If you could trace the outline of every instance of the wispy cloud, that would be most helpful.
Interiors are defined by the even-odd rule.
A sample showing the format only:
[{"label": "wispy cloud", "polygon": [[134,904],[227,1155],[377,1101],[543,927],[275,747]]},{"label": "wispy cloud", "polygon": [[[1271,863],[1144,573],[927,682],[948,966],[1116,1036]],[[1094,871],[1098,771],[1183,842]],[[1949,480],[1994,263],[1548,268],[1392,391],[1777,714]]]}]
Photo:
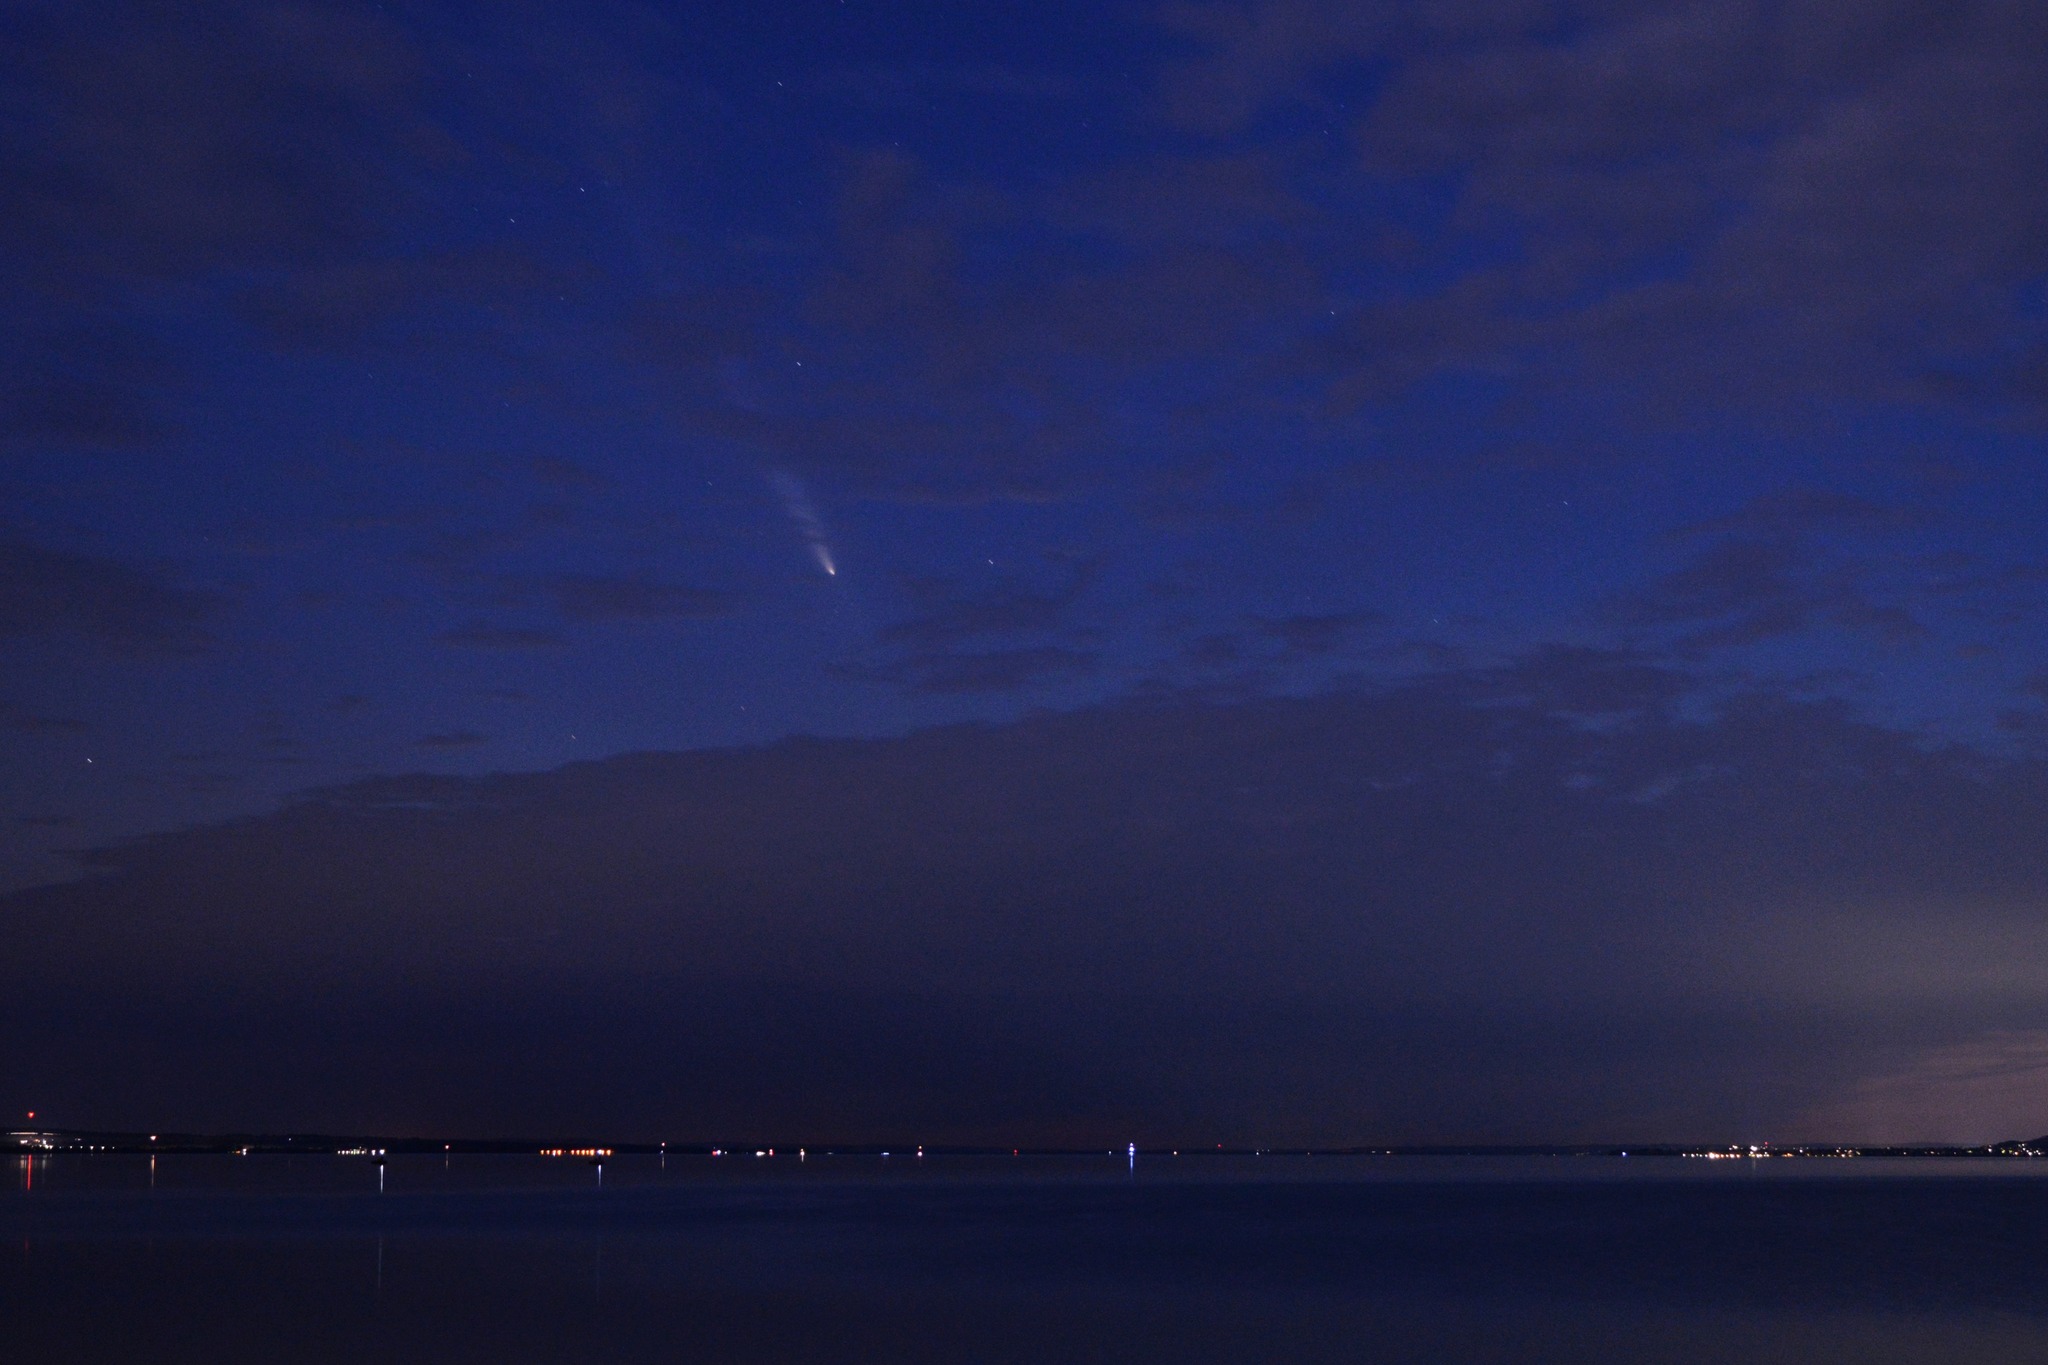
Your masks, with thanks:
[{"label": "wispy cloud", "polygon": [[546,649],[561,647],[567,643],[567,638],[557,631],[536,628],[475,625],[444,631],[439,638],[443,643],[455,646],[485,649],[510,650]]},{"label": "wispy cloud", "polygon": [[0,542],[0,636],[75,636],[97,641],[122,651],[140,654],[186,654],[208,648],[215,640],[210,626],[223,604],[217,594],[176,584],[160,572],[121,560],[47,548],[23,542]]}]

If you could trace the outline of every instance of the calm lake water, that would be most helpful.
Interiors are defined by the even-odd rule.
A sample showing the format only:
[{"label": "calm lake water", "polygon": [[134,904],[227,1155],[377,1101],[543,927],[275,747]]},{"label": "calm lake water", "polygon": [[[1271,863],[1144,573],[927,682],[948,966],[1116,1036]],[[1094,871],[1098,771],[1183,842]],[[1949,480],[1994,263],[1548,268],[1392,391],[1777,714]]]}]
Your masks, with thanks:
[{"label": "calm lake water", "polygon": [[615,1158],[599,1173],[581,1162],[515,1157],[393,1158],[383,1176],[362,1158],[117,1157],[64,1155],[15,1164],[0,1210],[0,1357],[58,1361],[651,1361],[2040,1362],[2048,1359],[2048,1164],[1419,1158],[1161,1158],[1117,1159]]}]

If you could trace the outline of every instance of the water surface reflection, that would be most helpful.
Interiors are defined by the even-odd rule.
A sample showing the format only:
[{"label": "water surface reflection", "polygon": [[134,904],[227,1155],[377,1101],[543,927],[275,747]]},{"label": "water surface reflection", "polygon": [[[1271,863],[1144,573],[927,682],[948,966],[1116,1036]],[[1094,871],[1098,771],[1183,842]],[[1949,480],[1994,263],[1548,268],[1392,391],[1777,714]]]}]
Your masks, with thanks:
[{"label": "water surface reflection", "polygon": [[530,1158],[392,1157],[387,1168],[336,1158],[40,1158],[0,1206],[12,1253],[0,1269],[0,1318],[14,1347],[64,1360],[1035,1361],[1479,1361],[1483,1362],[2034,1361],[2048,1359],[2048,1179],[2015,1164],[1735,1163],[1424,1159],[947,1159],[890,1162],[810,1153],[810,1160],[611,1157],[602,1187],[587,1165]]}]

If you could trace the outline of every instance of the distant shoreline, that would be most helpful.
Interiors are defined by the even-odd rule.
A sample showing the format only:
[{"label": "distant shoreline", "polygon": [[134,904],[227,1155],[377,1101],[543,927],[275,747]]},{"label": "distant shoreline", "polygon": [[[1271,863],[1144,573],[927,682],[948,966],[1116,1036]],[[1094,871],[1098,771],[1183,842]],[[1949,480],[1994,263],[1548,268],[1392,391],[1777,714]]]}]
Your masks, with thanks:
[{"label": "distant shoreline", "polygon": [[119,1132],[59,1129],[13,1130],[0,1139],[0,1149],[26,1156],[93,1153],[143,1155],[317,1155],[377,1157],[403,1155],[519,1155],[561,1157],[683,1156],[764,1158],[806,1155],[921,1158],[934,1157],[1094,1157],[1098,1156],[1189,1157],[1553,1157],[1680,1158],[1719,1160],[1902,1158],[1915,1159],[2027,1159],[2048,1154],[2048,1137],[1981,1145],[1733,1144],[1696,1145],[1664,1143],[1486,1144],[1368,1145],[1306,1148],[1207,1145],[1094,1148],[807,1142],[783,1144],[505,1139],[237,1133],[212,1134]]}]

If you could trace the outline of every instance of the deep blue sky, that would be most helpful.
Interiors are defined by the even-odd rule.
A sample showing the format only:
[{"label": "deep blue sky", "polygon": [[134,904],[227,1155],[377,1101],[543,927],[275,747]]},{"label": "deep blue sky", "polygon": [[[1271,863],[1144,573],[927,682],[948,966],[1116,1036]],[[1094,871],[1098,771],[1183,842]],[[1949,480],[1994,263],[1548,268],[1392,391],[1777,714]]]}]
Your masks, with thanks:
[{"label": "deep blue sky", "polygon": [[[2048,1126],[2044,725],[2048,352],[2048,17],[2025,0],[924,5],[834,2],[742,5],[12,4],[0,19],[0,756],[4,884],[12,923],[93,922],[34,973],[102,982],[157,1011],[0,1089],[72,1096],[98,1122],[170,1123],[165,1098],[91,1073],[268,996],[226,966],[246,938],[322,1001],[279,1036],[328,1047],[350,1011],[474,1018],[459,1069],[521,1052],[505,1020],[568,1009],[585,1035],[750,992],[799,1037],[931,1035],[1029,997],[1000,1055],[1036,1079],[986,1083],[942,1046],[864,1108],[784,1057],[774,1101],[692,1056],[648,1053],[735,1124],[1077,1133],[1111,1120],[1328,1134],[1527,1135],[1628,1124],[1696,1134],[1800,1125],[1931,1135]],[[687,1117],[538,1084],[436,1108],[446,1069],[383,1085],[332,1062],[345,1106],[219,1078],[187,1057],[193,1122],[676,1125]],[[354,915],[420,940],[537,915],[518,964],[357,962],[325,936]],[[1067,1012],[1164,1038],[1083,1083]],[[390,853],[448,820],[499,821],[431,873]],[[1470,1085],[1431,1096],[1381,1065],[1411,1033]],[[1756,1073],[1706,1060],[1798,1021],[1812,1041]],[[775,952],[706,929],[714,903],[774,929]],[[1059,816],[1110,789],[1141,793],[1088,834]],[[632,887],[632,912],[592,904],[596,867]],[[310,829],[373,808],[405,831]],[[1190,1026],[1239,1011],[1238,1052]],[[1585,1031],[1648,1035],[1672,1037],[1608,1054]],[[947,943],[925,976],[880,967]],[[679,820],[655,857],[638,822]],[[332,900],[335,857],[363,878]],[[511,890],[503,849],[534,862]]]}]

